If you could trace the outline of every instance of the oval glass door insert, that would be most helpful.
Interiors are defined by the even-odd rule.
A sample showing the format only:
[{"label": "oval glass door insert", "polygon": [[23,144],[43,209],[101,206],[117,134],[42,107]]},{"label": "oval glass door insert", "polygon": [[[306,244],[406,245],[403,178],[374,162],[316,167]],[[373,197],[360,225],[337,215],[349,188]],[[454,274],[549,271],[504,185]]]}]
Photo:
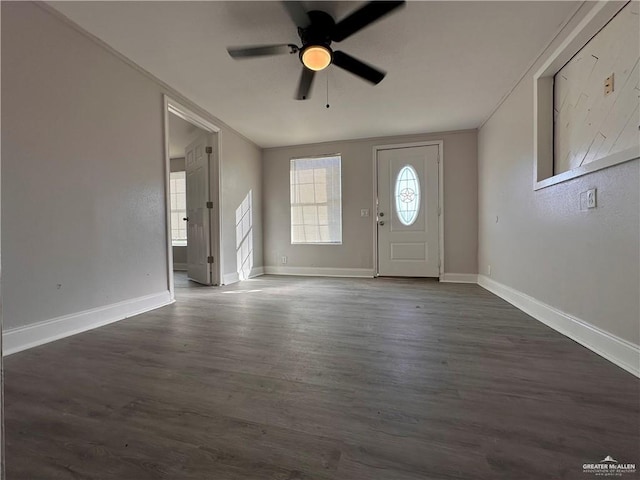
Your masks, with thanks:
[{"label": "oval glass door insert", "polygon": [[416,220],[418,216],[420,205],[420,186],[418,176],[416,170],[410,165],[406,165],[399,170],[395,184],[395,205],[398,218],[403,225],[408,226],[412,225]]}]

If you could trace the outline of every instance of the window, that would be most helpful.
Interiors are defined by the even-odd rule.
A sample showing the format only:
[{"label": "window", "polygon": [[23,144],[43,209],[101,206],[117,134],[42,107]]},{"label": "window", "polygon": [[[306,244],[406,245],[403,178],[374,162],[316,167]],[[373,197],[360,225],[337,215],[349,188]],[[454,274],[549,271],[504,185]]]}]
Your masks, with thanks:
[{"label": "window", "polygon": [[182,219],[186,216],[186,172],[183,171],[179,172],[170,172],[170,189],[171,211],[171,224],[172,246],[187,246],[187,223]]},{"label": "window", "polygon": [[[637,29],[638,7],[636,2],[627,2],[628,11],[618,2],[598,2],[589,7],[588,14],[565,39],[555,52],[550,55],[534,76],[534,177],[533,188],[537,190],[628,161],[638,158],[637,130],[638,100],[633,90],[636,83],[625,78],[637,77],[638,61],[637,39],[629,39]],[[577,93],[571,97],[567,96],[567,84],[563,75],[570,84],[577,82],[569,72],[573,69],[573,74],[586,67],[578,78],[595,82],[592,93],[583,92],[582,88],[572,90]],[[571,126],[572,133],[563,140],[556,137],[565,126]],[[609,30],[619,21],[628,22],[618,34]],[[603,41],[601,35],[605,35],[602,52],[589,52]],[[562,112],[563,108],[572,104],[572,108]],[[612,89],[604,86],[605,78]],[[554,111],[554,100],[565,103],[557,103]],[[577,69],[579,57],[583,59]],[[554,163],[554,153],[559,161]],[[634,143],[629,149],[628,141]],[[567,113],[571,113],[572,119],[568,118]],[[626,61],[628,68],[622,67]],[[582,127],[574,132],[576,126]]]},{"label": "window", "polygon": [[341,199],[341,155],[336,155],[320,157],[292,159],[290,165],[291,223],[291,244],[342,244]]},{"label": "window", "polygon": [[397,215],[401,223],[406,226],[410,226],[414,223],[418,216],[420,205],[420,188],[417,173],[413,167],[409,165],[404,165],[400,170],[396,179],[395,190],[395,202]]},{"label": "window", "polygon": [[554,76],[554,134],[554,174],[560,174],[597,161],[605,157],[625,152],[628,159],[638,155],[638,111],[640,104],[638,93],[638,66],[640,58],[640,48],[638,42],[638,17],[640,6],[637,2],[630,2],[569,61]]}]

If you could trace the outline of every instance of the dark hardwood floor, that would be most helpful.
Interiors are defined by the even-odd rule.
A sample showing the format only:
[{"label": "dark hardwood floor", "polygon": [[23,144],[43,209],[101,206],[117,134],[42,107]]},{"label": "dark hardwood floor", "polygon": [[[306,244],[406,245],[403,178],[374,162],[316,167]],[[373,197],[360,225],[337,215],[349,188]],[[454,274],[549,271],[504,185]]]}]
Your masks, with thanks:
[{"label": "dark hardwood floor", "polygon": [[583,473],[583,463],[597,463],[609,454],[620,462],[640,464],[640,380],[474,285],[440,284],[432,280],[302,278],[267,276],[222,288],[187,288],[189,282],[177,281],[177,304],[11,356],[5,362],[6,463],[8,480],[105,479],[132,480],[159,479],[275,479],[406,480],[429,479],[588,479],[596,476]]}]

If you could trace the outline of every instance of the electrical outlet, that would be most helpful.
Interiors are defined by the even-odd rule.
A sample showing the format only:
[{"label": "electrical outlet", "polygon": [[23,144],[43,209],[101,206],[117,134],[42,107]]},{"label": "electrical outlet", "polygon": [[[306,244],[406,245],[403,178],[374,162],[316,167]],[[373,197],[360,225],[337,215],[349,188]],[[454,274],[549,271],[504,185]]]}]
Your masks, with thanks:
[{"label": "electrical outlet", "polygon": [[587,209],[592,209],[597,207],[596,189],[595,188],[593,189],[589,189],[586,193],[586,205]]},{"label": "electrical outlet", "polygon": [[287,256],[282,256],[281,259],[281,263],[283,264],[287,264],[288,259]]},{"label": "electrical outlet", "polygon": [[605,96],[613,92],[614,90],[614,74],[613,72],[610,76],[605,79],[604,84],[604,94]]},{"label": "electrical outlet", "polygon": [[588,211],[586,210],[597,208],[597,190],[598,189],[594,188],[580,193],[580,210],[583,211]]}]

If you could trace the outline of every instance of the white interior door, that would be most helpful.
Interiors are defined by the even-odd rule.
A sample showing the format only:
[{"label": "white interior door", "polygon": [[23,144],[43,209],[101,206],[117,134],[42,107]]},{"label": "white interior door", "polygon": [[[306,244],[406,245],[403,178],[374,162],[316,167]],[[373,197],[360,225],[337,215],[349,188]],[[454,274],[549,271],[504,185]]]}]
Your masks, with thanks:
[{"label": "white interior door", "polygon": [[378,200],[378,273],[382,276],[427,277],[439,277],[439,221],[438,217],[439,187],[438,169],[439,165],[439,145],[424,146],[378,150],[377,156]]},{"label": "white interior door", "polygon": [[207,285],[212,285],[212,268],[210,222],[210,215],[206,203],[210,200],[209,177],[209,156],[205,149],[212,146],[212,135],[208,133],[203,133],[185,149],[186,191],[187,225],[187,272],[190,279],[199,283]]}]

